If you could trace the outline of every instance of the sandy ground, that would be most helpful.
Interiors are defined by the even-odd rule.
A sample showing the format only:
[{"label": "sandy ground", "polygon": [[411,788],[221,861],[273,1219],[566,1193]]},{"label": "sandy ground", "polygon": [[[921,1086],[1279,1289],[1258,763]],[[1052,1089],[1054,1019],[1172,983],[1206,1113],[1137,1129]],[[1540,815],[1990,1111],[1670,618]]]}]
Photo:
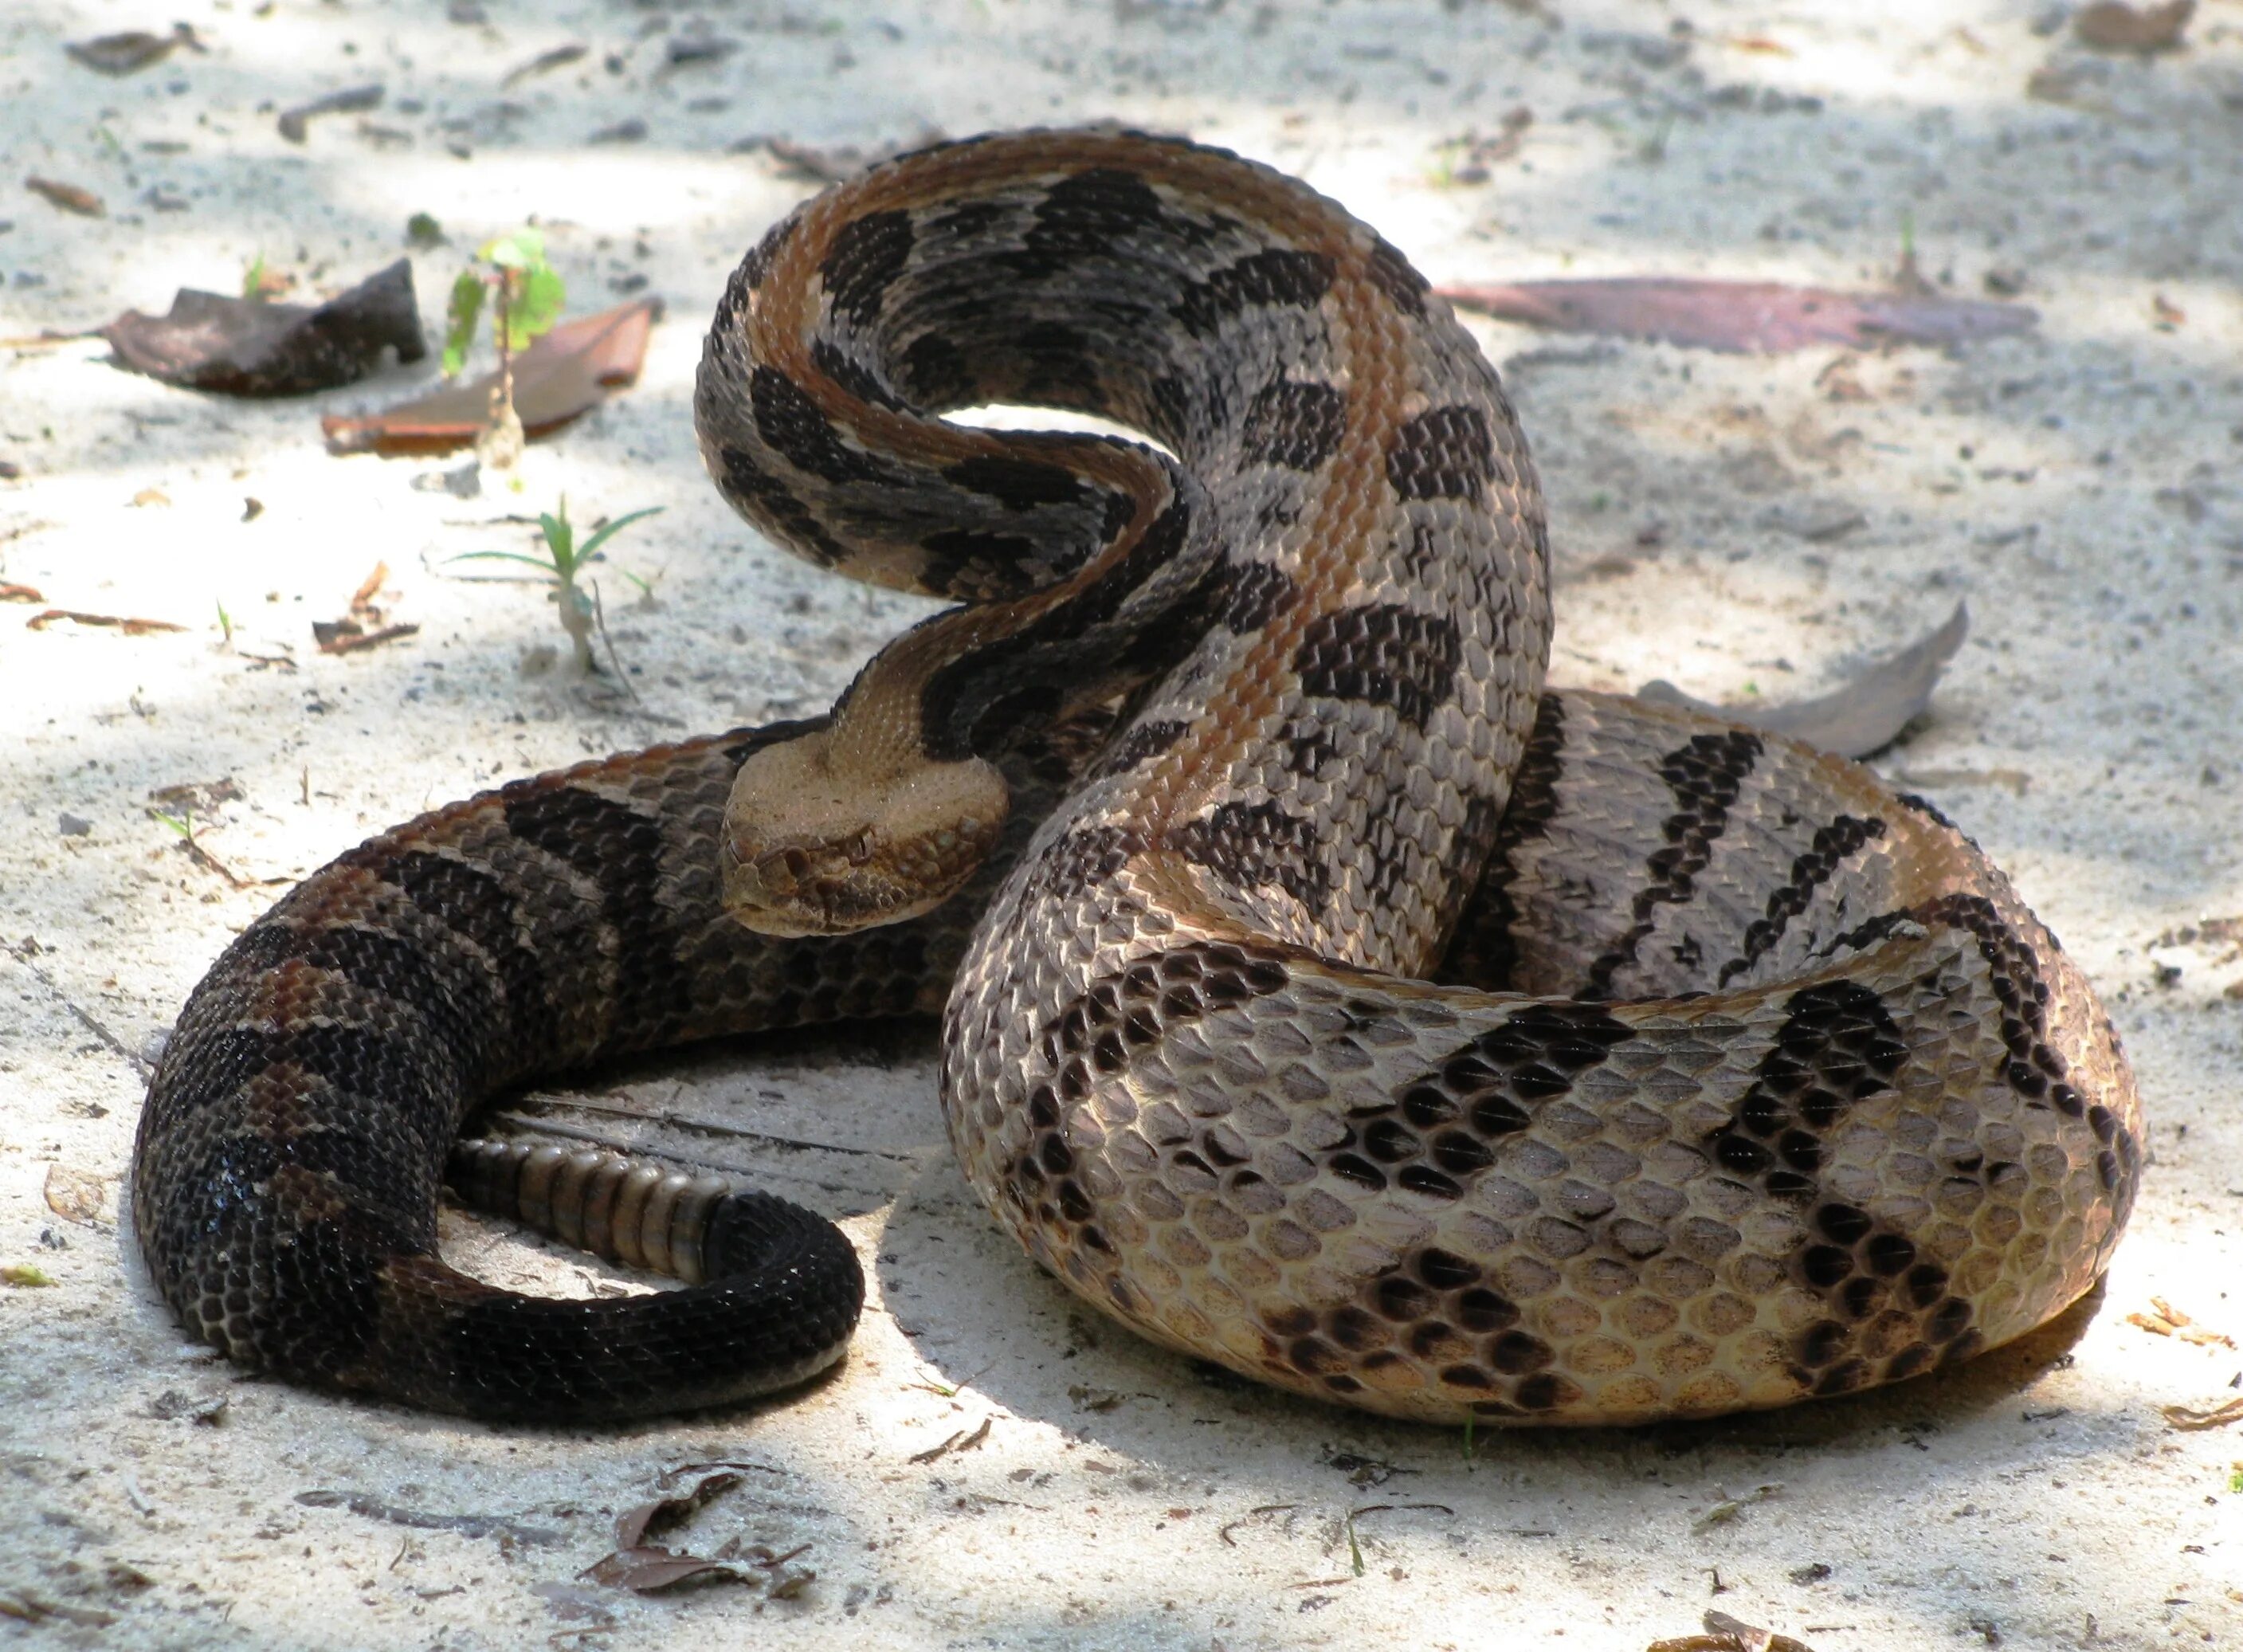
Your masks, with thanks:
[{"label": "sandy ground", "polygon": [[[398,255],[409,213],[434,213],[454,244],[415,257],[430,322],[467,247],[535,213],[581,309],[639,284],[670,300],[640,384],[468,500],[429,487],[443,465],[325,454],[315,416],[393,396],[429,367],[304,401],[258,405],[199,397],[112,369],[97,342],[0,351],[0,576],[61,607],[183,624],[164,636],[0,621],[0,1641],[128,1647],[804,1646],[1640,1648],[1720,1609],[1828,1649],[2235,1645],[2243,1629],[2243,1429],[2176,1431],[2162,1408],[2235,1399],[2243,1332],[2242,922],[2243,796],[2243,5],[2206,0],[2181,51],[2146,62],[2080,50],[2060,4],[1553,0],[1546,11],[1490,3],[832,3],[463,5],[187,0],[164,8],[17,0],[0,29],[0,335],[90,326],[191,284],[232,291],[253,257],[329,292]],[[805,190],[753,138],[868,149],[928,131],[1107,118],[1194,133],[1287,166],[1371,218],[1438,280],[1668,273],[1876,286],[1909,235],[1942,290],[2022,284],[2038,334],[1957,351],[1749,358],[1482,328],[1522,408],[1554,501],[1560,681],[1619,687],[1663,676],[1708,698],[1807,694],[1970,600],[1977,624],[1919,735],[1882,762],[1977,835],[2085,963],[2132,1050],[2153,1123],[2147,1189],[2100,1302],[1953,1377],[1767,1417],[1622,1433],[1458,1436],[1387,1424],[1236,1386],[1086,1318],[990,1228],[947,1159],[923,1032],[692,1053],[523,1104],[543,1126],[664,1143],[846,1218],[876,1296],[842,1374],[768,1410],[586,1435],[470,1427],[246,1379],[188,1347],[122,1268],[114,1217],[151,1048],[212,956],[286,883],[379,827],[494,781],[670,734],[816,709],[915,607],[821,577],[745,533],[701,476],[687,407],[702,323],[738,253]],[[535,586],[466,579],[461,551],[529,547],[519,516],[567,494],[578,518],[663,504],[616,551],[653,594],[603,579],[613,642],[639,698],[536,664],[560,633]],[[817,1576],[781,1600],[741,1584],[643,1600],[579,1578],[665,1469],[716,1460],[753,1465],[673,1543],[768,1545]],[[616,1288],[609,1275],[459,1217],[454,1251],[489,1276],[561,1291]],[[208,48],[113,80],[67,62],[62,42],[182,17]],[[383,561],[408,642],[327,658],[310,634]],[[282,140],[274,111],[374,80],[385,103]],[[149,811],[157,789],[232,781],[199,799],[200,864]],[[1454,140],[1532,111],[1517,153],[1466,182]],[[19,186],[32,173],[95,190],[106,218],[68,216]],[[507,71],[576,41],[583,57],[507,85]],[[2157,1298],[2196,1324],[2156,1336]]]}]

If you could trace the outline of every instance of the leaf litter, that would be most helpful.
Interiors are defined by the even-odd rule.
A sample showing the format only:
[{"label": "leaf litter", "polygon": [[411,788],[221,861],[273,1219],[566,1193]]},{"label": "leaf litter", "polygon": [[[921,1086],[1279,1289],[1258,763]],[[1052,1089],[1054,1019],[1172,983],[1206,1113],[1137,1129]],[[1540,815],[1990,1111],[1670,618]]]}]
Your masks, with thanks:
[{"label": "leaf litter", "polygon": [[1826,343],[1862,348],[1896,344],[1947,346],[2028,332],[2038,324],[2038,312],[2022,305],[1913,293],[1853,293],[1775,283],[1657,277],[1625,277],[1444,287],[1436,293],[1458,306],[1499,319],[1551,329],[1745,354],[1782,354]]},{"label": "leaf litter", "polygon": [[1928,709],[1933,688],[1969,633],[1968,605],[1959,603],[1946,623],[1911,644],[1874,663],[1839,689],[1809,699],[1771,705],[1722,705],[1695,699],[1661,678],[1647,683],[1638,691],[1640,698],[1658,704],[1677,705],[1775,732],[1842,756],[1859,759],[1891,745],[1907,725]]},{"label": "leaf litter", "polygon": [[[561,323],[532,342],[512,363],[515,406],[527,436],[548,435],[603,401],[611,390],[636,381],[641,369],[651,327],[663,310],[660,299],[650,298]],[[378,414],[326,416],[321,426],[334,453],[375,452],[388,455],[446,452],[475,442],[486,427],[493,388],[499,375],[495,372],[440,387]]]},{"label": "leaf litter", "polygon": [[353,382],[380,367],[385,350],[394,349],[401,363],[417,362],[428,354],[414,291],[410,261],[402,258],[347,291],[316,307],[266,302],[190,288],[178,289],[168,314],[157,318],[130,309],[100,330],[124,366],[166,383],[212,393],[258,398],[297,395]]},{"label": "leaf litter", "polygon": [[282,138],[292,144],[302,145],[307,138],[307,122],[312,118],[334,113],[363,113],[380,107],[385,97],[385,87],[380,84],[368,84],[333,92],[282,112],[278,118],[277,127]]},{"label": "leaf litter", "polygon": [[659,1593],[685,1585],[731,1582],[763,1586],[770,1599],[791,1599],[816,1578],[815,1571],[791,1564],[812,1546],[806,1543],[782,1552],[759,1543],[744,1544],[735,1538],[706,1556],[660,1546],[649,1541],[691,1522],[710,1505],[741,1484],[742,1474],[727,1470],[705,1476],[682,1494],[657,1499],[626,1510],[616,1521],[616,1549],[577,1574],[596,1582],[642,1594]]},{"label": "leaf litter", "polygon": [[24,187],[40,196],[59,210],[81,216],[97,218],[105,216],[105,208],[101,198],[91,191],[67,182],[33,175],[25,177]]},{"label": "leaf litter", "polygon": [[386,562],[380,562],[351,597],[345,616],[334,621],[313,621],[311,626],[320,651],[332,656],[352,653],[417,634],[418,624],[389,622],[390,610],[377,602],[390,573]]},{"label": "leaf litter", "polygon": [[1795,1638],[1747,1623],[1721,1611],[1709,1609],[1703,1615],[1703,1634],[1660,1640],[1649,1645],[1645,1652],[1811,1652],[1811,1649]]},{"label": "leaf litter", "polygon": [[2183,33],[2195,10],[2195,0],[2167,0],[2167,3],[2138,9],[2119,0],[2101,0],[2081,10],[2073,19],[2074,36],[2084,44],[2102,51],[2149,54],[2180,49]]},{"label": "leaf litter", "polygon": [[118,629],[125,637],[185,632],[188,629],[185,625],[148,618],[114,616],[51,607],[25,622],[27,630],[43,630],[57,623],[67,622],[81,626]]},{"label": "leaf litter", "polygon": [[67,43],[63,49],[71,59],[84,67],[111,77],[128,76],[163,60],[181,45],[199,53],[208,53],[191,24],[176,22],[169,34],[158,35],[142,30],[113,33],[79,42]]}]

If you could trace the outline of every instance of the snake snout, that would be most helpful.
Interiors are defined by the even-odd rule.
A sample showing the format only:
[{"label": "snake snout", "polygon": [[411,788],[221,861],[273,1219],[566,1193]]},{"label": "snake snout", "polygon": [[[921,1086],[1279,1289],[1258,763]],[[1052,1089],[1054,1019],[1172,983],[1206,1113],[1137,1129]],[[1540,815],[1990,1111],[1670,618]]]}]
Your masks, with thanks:
[{"label": "snake snout", "polygon": [[781,936],[831,935],[918,917],[941,903],[967,882],[991,851],[1008,808],[1008,792],[995,769],[976,759],[953,763],[919,762],[883,776],[862,775],[820,732],[754,752],[738,773],[726,809],[721,846],[724,907],[737,921],[760,933]]}]

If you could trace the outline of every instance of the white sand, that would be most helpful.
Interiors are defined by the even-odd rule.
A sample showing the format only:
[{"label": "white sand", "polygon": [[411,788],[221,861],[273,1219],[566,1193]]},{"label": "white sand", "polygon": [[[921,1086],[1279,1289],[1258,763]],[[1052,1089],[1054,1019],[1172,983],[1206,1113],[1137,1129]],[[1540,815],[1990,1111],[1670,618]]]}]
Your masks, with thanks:
[{"label": "white sand", "polygon": [[[2159,1408],[2233,1399],[2243,1354],[2129,1325],[2160,1297],[2212,1332],[2243,1336],[2243,1134],[2233,1109],[2243,1022],[2234,941],[2153,945],[2177,927],[2242,914],[2243,6],[2207,0],[2183,53],[2149,63],[2088,57],[2018,0],[1883,7],[1554,1],[1563,23],[1492,3],[743,4],[709,11],[728,59],[657,72],[689,18],[640,6],[488,1],[489,26],[449,24],[438,3],[14,3],[0,39],[0,335],[90,325],[192,284],[231,290],[253,254],[329,291],[395,256],[409,212],[434,212],[455,245],[415,260],[431,321],[465,246],[537,212],[581,308],[632,272],[671,302],[639,387],[527,458],[521,494],[414,491],[441,465],[324,454],[316,415],[390,397],[416,375],[278,406],[209,400],[111,369],[97,344],[0,352],[0,570],[61,607],[180,622],[179,636],[0,625],[0,1266],[42,1268],[53,1286],[0,1288],[0,1623],[55,1606],[30,1644],[388,1648],[556,1646],[1640,1647],[1720,1609],[1829,1648],[2232,1645],[2243,1633],[2243,1430],[2175,1433]],[[699,474],[687,406],[702,323],[736,257],[805,187],[726,144],[758,133],[835,145],[1104,117],[1196,133],[1296,170],[1374,220],[1438,280],[1677,273],[1869,286],[1889,274],[1910,218],[1924,272],[1970,296],[1992,269],[2022,272],[2039,335],[1957,352],[1748,359],[1483,328],[1536,442],[1557,522],[1560,680],[1623,687],[1660,675],[1709,698],[1806,694],[1970,600],[1977,622],[1922,735],[1884,761],[1979,837],[2085,963],[2133,1051],[2153,1123],[2146,1190],[2100,1305],[2029,1346],[1895,1392],[1705,1426],[1458,1440],[1222,1384],[1082,1313],[992,1230],[948,1162],[923,1035],[695,1054],[615,1075],[596,1100],[837,1145],[815,1152],[674,1129],[657,1136],[849,1219],[877,1295],[840,1378],[768,1411],[585,1436],[492,1430],[310,1396],[209,1363],[125,1280],[112,1217],[149,1047],[217,951],[278,892],[230,887],[146,813],[152,788],[233,778],[199,841],[246,880],[290,880],[382,826],[493,781],[670,734],[815,709],[916,607],[818,576],[745,533]],[[560,633],[534,587],[464,582],[448,556],[528,544],[516,523],[565,490],[578,517],[665,504],[616,546],[658,600],[604,580],[614,636],[647,707],[519,660]],[[675,1543],[803,1545],[816,1582],[782,1602],[737,1587],[643,1601],[576,1581],[666,1467],[715,1458],[762,1464]],[[347,659],[319,657],[310,636],[381,559],[415,639]],[[67,63],[61,42],[182,17],[210,46],[119,81]],[[495,1277],[583,1291],[604,1274],[460,1219],[455,1251]],[[1486,186],[1445,185],[1439,145],[1525,105],[1536,122]],[[283,143],[271,111],[374,79],[388,102]],[[54,1170],[103,1179],[101,1222],[66,1221],[42,1197]],[[35,173],[97,190],[107,219],[67,217],[18,186]],[[575,39],[588,57],[502,91],[506,71]],[[395,1521],[399,1511],[512,1521],[516,1536]],[[589,146],[592,132],[637,117],[644,142]],[[1862,525],[1828,542],[1797,531],[1856,512]],[[2026,98],[2044,64],[2068,105]],[[913,1460],[988,1423],[978,1446]]]}]

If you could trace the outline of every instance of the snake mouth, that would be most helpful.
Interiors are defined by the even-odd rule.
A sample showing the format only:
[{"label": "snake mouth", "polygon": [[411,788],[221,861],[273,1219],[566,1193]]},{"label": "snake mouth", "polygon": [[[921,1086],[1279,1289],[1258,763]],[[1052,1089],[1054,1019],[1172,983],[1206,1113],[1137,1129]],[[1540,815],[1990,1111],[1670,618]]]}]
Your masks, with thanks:
[{"label": "snake mouth", "polygon": [[868,776],[836,763],[821,737],[813,736],[758,751],[740,767],[727,804],[719,846],[723,906],[734,920],[759,934],[788,938],[836,935],[919,917],[940,905],[967,884],[994,848],[1009,806],[1009,792],[998,772],[982,761],[906,763],[893,772]]},{"label": "snake mouth", "polygon": [[946,856],[940,845],[896,845],[868,826],[837,844],[822,841],[744,846],[728,831],[722,851],[723,904],[729,915],[749,930],[788,938],[836,935],[915,918],[940,905],[964,883],[979,863],[980,854],[946,873],[945,859],[954,859],[960,839],[953,833]]}]

